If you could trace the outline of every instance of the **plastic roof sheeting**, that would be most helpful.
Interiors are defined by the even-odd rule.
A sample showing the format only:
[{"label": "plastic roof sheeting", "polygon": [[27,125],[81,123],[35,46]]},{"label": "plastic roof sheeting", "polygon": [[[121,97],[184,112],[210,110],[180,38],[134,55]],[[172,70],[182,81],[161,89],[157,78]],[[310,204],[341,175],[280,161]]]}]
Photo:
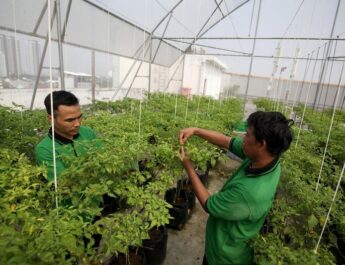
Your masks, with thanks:
[{"label": "plastic roof sheeting", "polygon": [[[66,32],[64,42],[69,44],[100,51],[132,58],[143,58],[143,52],[135,54],[149,34],[140,28],[123,20],[112,14],[86,1],[80,0],[73,0],[71,6],[68,22],[66,24]],[[23,0],[2,0],[0,12],[0,29],[8,30],[41,38],[45,38],[47,33],[47,12],[45,12],[39,24],[38,23],[41,12],[45,8],[46,0],[27,1]],[[170,66],[181,54],[180,50],[166,43],[162,42],[155,63],[166,66]],[[68,2],[68,0],[61,0],[61,30],[64,26]],[[55,19],[52,29],[52,35],[55,40],[57,39]],[[147,51],[145,59],[149,59],[149,51]],[[51,5],[51,16],[53,16],[53,5]],[[153,46],[158,46],[158,42],[156,39]],[[34,30],[38,24],[37,31]]]},{"label": "plastic roof sheeting", "polygon": [[[152,1],[139,1],[129,0],[117,5],[119,9],[115,10],[102,5],[99,0],[90,1],[86,0],[75,0],[71,1],[70,13],[66,24],[66,16],[68,8],[69,0],[60,0],[61,20],[61,29],[66,27],[64,43],[112,54],[141,59],[145,57],[143,52],[135,53],[143,44],[145,39],[149,37],[149,33],[156,29],[153,36],[161,37],[166,36],[196,37],[203,27],[202,33],[225,15],[229,11],[246,2],[245,0],[224,1],[198,0],[200,1],[188,0],[181,1],[177,0],[163,1],[164,7],[158,0]],[[47,0],[1,0],[0,19],[0,29],[8,30],[43,38],[47,36],[47,13],[44,8],[47,4]],[[171,66],[189,45],[155,39],[152,43],[152,56],[157,53],[154,63],[166,66]],[[145,60],[149,61],[150,55],[149,42],[145,42],[146,50]],[[52,36],[56,41],[56,19],[52,28]],[[168,16],[162,21],[171,9],[176,6],[170,20]],[[133,12],[133,9],[125,5],[134,5],[139,12]],[[51,9],[51,16],[53,16],[54,5],[52,0]],[[159,47],[158,53],[155,51]],[[219,8],[216,7],[219,2]]]}]

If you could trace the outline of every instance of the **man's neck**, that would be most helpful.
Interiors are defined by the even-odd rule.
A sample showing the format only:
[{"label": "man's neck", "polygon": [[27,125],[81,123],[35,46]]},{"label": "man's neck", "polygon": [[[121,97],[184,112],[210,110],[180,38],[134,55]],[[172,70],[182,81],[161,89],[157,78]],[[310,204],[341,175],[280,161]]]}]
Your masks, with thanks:
[{"label": "man's neck", "polygon": [[262,168],[268,165],[274,160],[277,158],[273,156],[269,156],[267,155],[265,156],[261,156],[260,159],[250,161],[252,162],[251,164],[251,168]]},{"label": "man's neck", "polygon": [[59,134],[58,135],[70,140],[73,140],[74,138],[73,134],[71,137],[71,135],[67,135],[55,129],[54,132],[55,130],[55,134]]}]

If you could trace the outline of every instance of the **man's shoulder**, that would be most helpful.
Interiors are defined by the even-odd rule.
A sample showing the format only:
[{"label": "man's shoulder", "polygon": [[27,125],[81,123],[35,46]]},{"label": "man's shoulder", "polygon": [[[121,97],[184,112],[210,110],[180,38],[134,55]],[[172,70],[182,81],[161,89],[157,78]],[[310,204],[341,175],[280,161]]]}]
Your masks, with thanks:
[{"label": "man's shoulder", "polygon": [[93,129],[91,127],[85,126],[80,126],[79,130],[79,134],[83,136],[94,137],[95,137],[95,133]]},{"label": "man's shoulder", "polygon": [[43,148],[44,148],[51,145],[51,141],[52,141],[50,137],[47,135],[36,145],[35,149],[37,150]]},{"label": "man's shoulder", "polygon": [[35,156],[36,160],[39,164],[47,157],[51,154],[52,142],[51,138],[48,135],[42,139],[35,147]]}]

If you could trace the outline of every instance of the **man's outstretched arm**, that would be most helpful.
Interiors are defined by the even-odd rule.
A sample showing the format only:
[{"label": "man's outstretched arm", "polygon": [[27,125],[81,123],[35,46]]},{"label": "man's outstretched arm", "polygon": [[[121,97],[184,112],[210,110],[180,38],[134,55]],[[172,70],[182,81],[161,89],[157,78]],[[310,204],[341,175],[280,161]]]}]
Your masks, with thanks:
[{"label": "man's outstretched arm", "polygon": [[188,138],[194,135],[204,139],[213,144],[218,146],[219,147],[224,149],[228,149],[231,138],[232,137],[230,137],[218,132],[195,127],[189,127],[191,128],[186,128],[181,130],[179,134],[179,143],[182,145],[186,142]]}]

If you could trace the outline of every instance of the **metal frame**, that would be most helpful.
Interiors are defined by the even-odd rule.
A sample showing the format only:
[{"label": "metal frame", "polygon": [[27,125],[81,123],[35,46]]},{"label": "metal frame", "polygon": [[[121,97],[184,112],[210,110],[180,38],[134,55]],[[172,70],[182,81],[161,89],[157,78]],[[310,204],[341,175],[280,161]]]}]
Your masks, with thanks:
[{"label": "metal frame", "polygon": [[[184,1],[180,0],[159,22],[132,57],[123,55],[108,51],[108,54],[118,55],[135,60],[120,85],[113,95],[112,99],[114,99],[128,77],[135,64],[140,60],[140,64],[128,90],[126,96],[128,95],[136,77],[139,77],[138,74],[143,61],[148,61],[149,65],[148,84],[148,92],[150,95],[151,87],[151,65],[154,63],[162,42],[183,53],[181,62],[179,62],[178,66],[164,91],[167,90],[172,80],[176,81],[174,76],[183,61],[184,66],[185,56],[190,47],[200,40],[210,40],[214,39],[221,40],[253,40],[252,52],[248,53],[200,44],[199,46],[218,50],[235,54],[217,53],[207,53],[202,55],[251,57],[247,82],[245,99],[246,101],[249,86],[252,67],[253,58],[266,58],[271,59],[275,58],[305,60],[319,60],[323,62],[322,67],[314,100],[314,108],[320,93],[321,81],[325,78],[325,74],[329,61],[340,61],[344,56],[332,57],[330,55],[331,41],[345,41],[345,38],[332,38],[338,14],[340,4],[340,0],[338,0],[337,8],[332,27],[331,33],[329,38],[293,37],[257,37],[258,24],[260,16],[261,0],[259,4],[257,20],[255,33],[255,37],[203,37],[206,33],[216,25],[238,9],[249,2],[250,0],[245,1],[227,13],[225,15],[220,6],[225,0],[213,0],[216,6],[198,32],[195,37],[164,37],[175,9]],[[285,56],[254,55],[255,46],[257,40],[294,40],[317,41],[323,40],[328,41],[327,48],[322,59],[301,57],[297,58]],[[101,49],[96,49],[82,45],[65,42],[65,34],[72,4],[72,0],[69,0],[66,12],[65,21],[61,30],[61,21],[60,0],[55,0],[54,9],[51,26],[57,14],[57,39],[52,38],[52,40],[57,41],[59,50],[60,73],[62,90],[65,88],[64,81],[64,69],[62,44],[68,44],[77,47],[89,49],[94,53],[96,51],[107,52]],[[32,32],[25,32],[17,29],[16,32],[31,36],[45,39],[44,49],[43,50],[30,108],[32,109],[37,90],[38,82],[43,68],[43,63],[46,52],[48,40],[48,36],[44,37],[36,34],[39,28],[47,8],[46,2],[43,7]],[[126,20],[104,8],[97,5],[89,0],[81,0],[92,6],[124,22],[145,32],[146,30]],[[158,37],[153,35],[156,30],[165,20],[169,17],[164,30],[163,36]],[[149,61],[145,59],[148,51],[144,51],[144,58],[139,59],[138,56],[148,42],[150,51]],[[217,11],[221,12],[221,18],[207,28],[206,26]],[[186,48],[182,50],[168,41],[188,44]],[[159,40],[158,47],[153,51],[153,40]],[[0,29],[14,32],[13,29],[0,26]],[[182,74],[181,87],[183,84],[183,80],[184,70],[182,70]],[[190,42],[182,40],[192,40]],[[175,62],[182,57],[178,57]]]},{"label": "metal frame", "polygon": [[[327,49],[326,54],[325,54],[323,63],[321,67],[322,67],[320,74],[318,83],[314,99],[313,108],[315,109],[318,96],[320,88],[321,81],[322,81],[325,70],[325,65],[330,52],[331,41],[329,41],[327,47]],[[341,0],[338,0],[338,2],[336,12],[333,23],[330,35],[330,38],[332,38],[334,31],[335,25],[337,20],[339,8]]]},{"label": "metal frame", "polygon": [[[245,112],[245,107],[247,100],[248,93],[250,81],[250,79],[252,71],[252,66],[254,57],[252,56],[251,55],[249,70],[246,87],[245,94],[244,102],[243,107],[243,115]],[[260,0],[259,1],[259,2],[257,18],[255,32],[255,37],[257,37],[258,25],[259,25],[260,17],[261,5],[262,1]],[[256,44],[256,39],[254,39],[252,49],[252,55],[253,55],[255,50]]]},{"label": "metal frame", "polygon": [[[44,60],[48,45],[49,37],[47,33],[44,46],[42,53],[40,62],[37,75],[35,82],[33,93],[30,106],[30,110],[34,109],[33,108],[34,102],[36,95],[37,90],[40,77],[42,69],[43,69],[43,64]],[[51,29],[53,26],[53,22],[55,18],[56,12],[56,5],[54,5],[53,13],[51,17]]]}]

